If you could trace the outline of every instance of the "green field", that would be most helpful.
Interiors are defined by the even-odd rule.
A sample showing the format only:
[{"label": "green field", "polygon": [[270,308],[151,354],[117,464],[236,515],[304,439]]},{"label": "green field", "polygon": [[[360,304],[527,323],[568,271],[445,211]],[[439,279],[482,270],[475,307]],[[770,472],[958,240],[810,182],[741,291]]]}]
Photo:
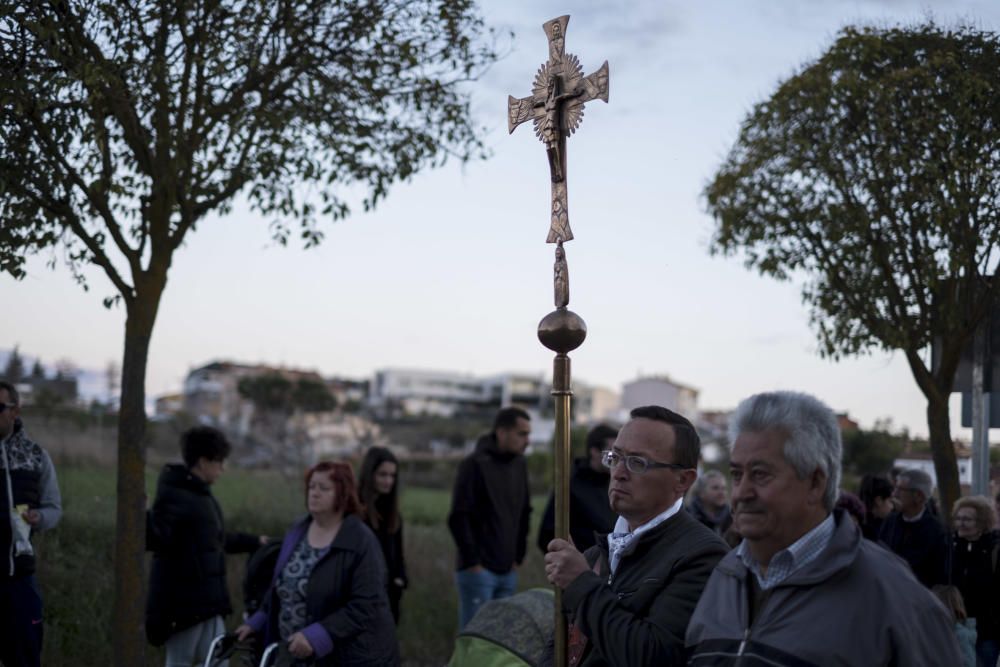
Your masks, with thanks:
[{"label": "green field", "polygon": [[[114,470],[91,467],[73,467],[56,463],[65,507],[62,522],[54,531],[38,536],[39,579],[45,604],[46,619],[43,664],[50,667],[82,667],[112,664],[110,616],[113,592]],[[403,598],[399,637],[404,665],[442,665],[450,655],[457,622],[457,597],[453,586],[454,547],[445,523],[450,500],[448,489],[407,488],[403,486],[402,508],[405,524],[405,547],[410,586]],[[227,528],[279,537],[304,510],[302,479],[284,477],[276,473],[229,470],[213,488],[227,518]],[[527,558],[520,572],[520,588],[545,585],[541,555],[534,545],[536,528],[546,498],[533,497],[533,521]],[[235,628],[242,612],[240,587],[246,556],[233,556],[228,559],[231,596],[235,611],[227,626]],[[149,647],[147,664],[163,665],[162,652]],[[147,494],[154,497],[156,470],[147,473]]]}]

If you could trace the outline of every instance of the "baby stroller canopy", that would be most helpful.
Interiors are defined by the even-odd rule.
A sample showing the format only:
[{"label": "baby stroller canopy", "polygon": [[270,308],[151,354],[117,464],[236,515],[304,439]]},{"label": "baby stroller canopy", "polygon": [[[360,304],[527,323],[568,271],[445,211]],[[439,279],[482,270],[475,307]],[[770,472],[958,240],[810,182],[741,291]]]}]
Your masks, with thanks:
[{"label": "baby stroller canopy", "polygon": [[448,667],[541,667],[551,664],[552,640],[554,629],[554,593],[549,589],[535,588],[517,594],[511,597],[489,601],[483,605],[457,637],[455,650]]}]

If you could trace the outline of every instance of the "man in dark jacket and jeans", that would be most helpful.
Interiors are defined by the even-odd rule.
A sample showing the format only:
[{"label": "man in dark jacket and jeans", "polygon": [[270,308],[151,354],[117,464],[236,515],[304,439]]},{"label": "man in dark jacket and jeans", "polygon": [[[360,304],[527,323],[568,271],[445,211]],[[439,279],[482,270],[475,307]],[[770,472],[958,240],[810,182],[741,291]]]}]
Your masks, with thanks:
[{"label": "man in dark jacket and jeans", "polygon": [[490,600],[514,595],[517,583],[517,569],[525,557],[529,524],[530,500],[526,462],[523,453],[527,446],[530,433],[530,417],[524,410],[514,407],[500,409],[495,418],[492,432],[480,438],[474,453],[463,460],[457,472],[448,524],[457,548],[456,581],[459,593],[459,631],[473,617],[480,606]]},{"label": "man in dark jacket and jeans", "polygon": [[208,427],[195,427],[181,435],[184,464],[167,464],[160,475],[155,500],[147,520],[147,549],[153,551],[146,615],[147,638],[155,645],[166,644],[166,667],[187,667],[204,662],[212,639],[225,631],[223,617],[232,612],[226,578],[225,553],[252,552],[265,543],[267,537],[225,532],[222,511],[209,489],[221,474],[230,451],[229,443],[221,431]]},{"label": "man in dark jacket and jeans", "polygon": [[604,454],[604,463],[611,471],[609,501],[618,518],[613,531],[583,555],[565,540],[556,539],[549,543],[545,569],[549,581],[563,589],[563,604],[573,617],[569,646],[570,666],[583,665],[589,667],[654,665],[658,666],[681,665],[684,660],[684,634],[690,616],[715,565],[727,550],[725,542],[682,509],[683,497],[695,479],[701,443],[693,425],[685,417],[657,405],[632,409],[630,421],[622,428],[612,448]]},{"label": "man in dark jacket and jeans", "polygon": [[28,438],[19,417],[20,401],[17,389],[11,384],[0,380],[0,662],[7,667],[39,667],[42,646],[42,601],[34,575],[35,559],[30,537],[36,532],[54,527],[62,516],[61,499],[54,468],[50,457],[40,446]]}]

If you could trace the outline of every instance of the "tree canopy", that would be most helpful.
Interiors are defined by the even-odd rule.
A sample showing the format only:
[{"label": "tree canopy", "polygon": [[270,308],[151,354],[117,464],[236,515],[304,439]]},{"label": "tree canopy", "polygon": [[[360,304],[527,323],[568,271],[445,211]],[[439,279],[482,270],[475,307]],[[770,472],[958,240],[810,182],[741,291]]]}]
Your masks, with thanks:
[{"label": "tree canopy", "polygon": [[285,244],[294,233],[308,247],[322,240],[321,221],[345,217],[356,193],[364,210],[375,206],[395,183],[451,157],[462,160],[485,155],[471,120],[464,83],[474,79],[497,58],[493,42],[470,0],[0,0],[0,271],[23,278],[27,256],[58,246],[81,284],[85,264],[100,267],[114,288],[104,305],[120,302],[126,311],[119,428],[116,530],[115,664],[123,667],[143,664],[142,622],[145,446],[145,380],[149,344],[174,253],[210,212],[226,214],[238,197],[270,224],[275,240]]},{"label": "tree canopy", "polygon": [[[986,278],[997,270],[1000,243],[1000,41],[996,34],[968,27],[944,28],[931,23],[912,27],[845,28],[819,60],[806,65],[749,113],[731,152],[705,190],[708,207],[717,220],[711,251],[728,255],[741,254],[748,267],[781,280],[801,279],[823,354],[834,358],[877,350],[902,350],[928,403],[928,420],[940,488],[947,502],[958,494],[957,470],[951,446],[947,404],[960,354],[995,298],[996,286]],[[935,337],[942,341],[940,366],[932,369],[923,354]]]},{"label": "tree canopy", "polygon": [[348,214],[344,185],[357,182],[367,190],[362,203],[368,209],[385,196],[391,184],[452,155],[462,159],[483,153],[468,114],[468,99],[455,84],[472,78],[493,60],[494,52],[478,40],[483,29],[470,1],[399,0],[274,2],[222,0],[35,2],[8,3],[0,21],[0,183],[0,214],[5,222],[0,238],[0,269],[20,276],[26,254],[60,241],[67,244],[72,261],[96,263],[106,271],[123,299],[131,298],[134,288],[127,273],[140,271],[143,263],[165,258],[209,211],[226,212],[237,192],[271,222],[276,239],[287,241],[293,220],[307,246],[323,237],[316,221]]}]

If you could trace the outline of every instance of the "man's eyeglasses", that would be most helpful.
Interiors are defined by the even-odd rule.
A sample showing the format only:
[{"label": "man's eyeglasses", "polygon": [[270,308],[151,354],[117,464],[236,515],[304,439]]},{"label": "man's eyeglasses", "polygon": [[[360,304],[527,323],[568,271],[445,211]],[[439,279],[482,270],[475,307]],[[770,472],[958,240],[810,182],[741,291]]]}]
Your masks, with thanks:
[{"label": "man's eyeglasses", "polygon": [[642,474],[651,469],[660,468],[667,468],[677,470],[681,470],[690,469],[686,466],[675,463],[664,463],[653,461],[637,455],[630,455],[624,456],[611,450],[606,450],[602,452],[602,464],[609,469],[615,469],[620,462],[624,461],[627,470],[635,474]]},{"label": "man's eyeglasses", "polygon": [[17,407],[17,405],[13,403],[6,403],[0,402],[0,414],[2,414],[8,409],[13,409]]}]

